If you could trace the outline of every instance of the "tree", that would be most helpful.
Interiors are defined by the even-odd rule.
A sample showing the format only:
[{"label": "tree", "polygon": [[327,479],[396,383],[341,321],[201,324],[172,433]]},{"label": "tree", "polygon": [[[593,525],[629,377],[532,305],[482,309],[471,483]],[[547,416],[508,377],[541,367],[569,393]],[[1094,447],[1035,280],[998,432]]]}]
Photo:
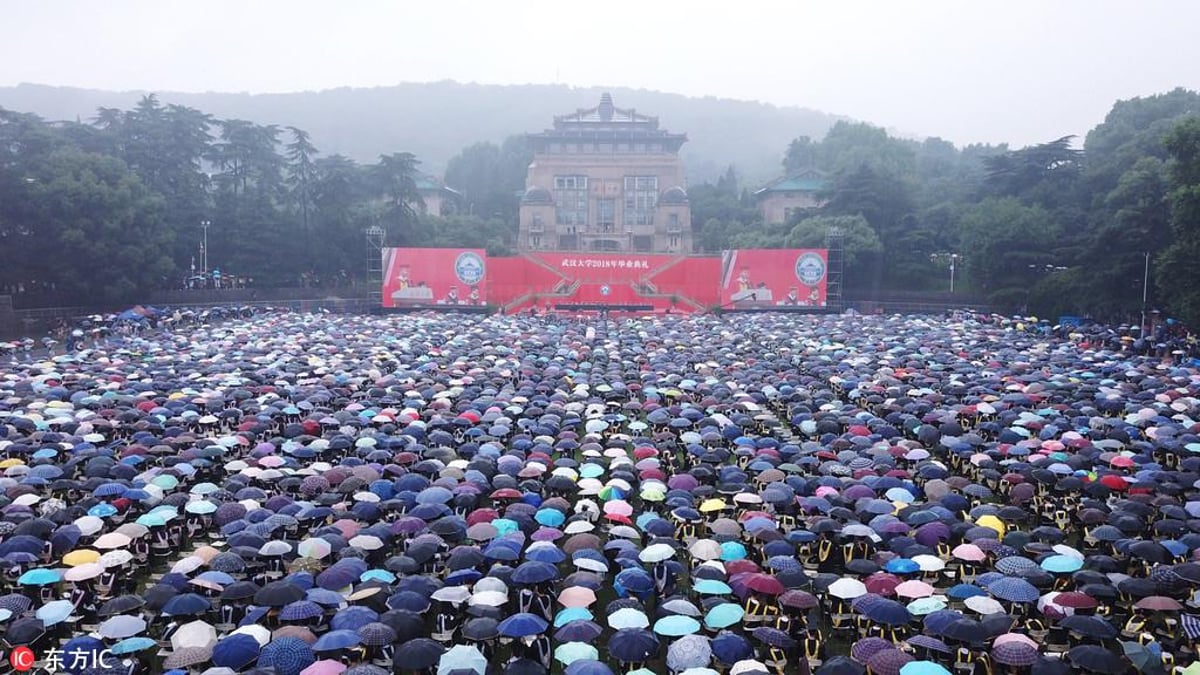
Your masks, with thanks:
[{"label": "tree", "polygon": [[417,222],[417,209],[425,203],[419,193],[416,180],[418,160],[411,153],[399,152],[380,156],[379,162],[369,168],[375,195],[382,198],[385,206],[385,228],[395,225],[401,228],[400,239],[408,246],[417,240],[411,234]]},{"label": "tree", "polygon": [[864,267],[877,263],[877,257],[883,250],[883,246],[876,232],[862,216],[815,216],[800,220],[792,227],[785,241],[786,247],[805,248],[827,248],[830,231],[836,228],[842,233],[845,259],[845,275],[850,278],[865,278]]},{"label": "tree", "polygon": [[171,232],[163,226],[163,200],[151,193],[118,159],[82,152],[74,148],[61,148],[46,157],[27,192],[29,220],[27,241],[18,243],[18,250],[31,259],[22,267],[26,281],[42,282],[83,301],[134,301],[149,288],[160,287],[170,279],[174,266],[169,256]]},{"label": "tree", "polygon": [[968,277],[993,300],[1001,304],[1025,304],[1031,290],[1046,271],[1046,266],[1059,267],[1052,256],[1051,245],[1059,229],[1046,210],[1036,205],[1028,205],[1013,197],[1003,198],[990,198],[976,205],[964,214],[962,226],[962,256]]},{"label": "tree", "polygon": [[509,224],[515,235],[519,203],[519,194],[524,189],[527,171],[532,158],[532,151],[524,136],[510,136],[499,146],[489,142],[476,143],[464,149],[448,162],[445,177],[446,184],[464,194],[466,213],[479,215],[485,218],[497,218]]},{"label": "tree", "polygon": [[307,237],[311,230],[309,214],[312,202],[312,188],[316,178],[316,172],[314,161],[318,151],[312,143],[308,133],[294,126],[287,127],[292,136],[292,141],[287,145],[288,171],[288,182],[292,191],[292,197],[301,210],[303,230]]},{"label": "tree", "polygon": [[1200,117],[1191,117],[1177,124],[1164,140],[1172,159],[1170,167],[1170,221],[1174,241],[1158,258],[1156,265],[1158,283],[1168,307],[1193,328],[1200,326],[1200,265],[1195,264],[1200,258]]}]

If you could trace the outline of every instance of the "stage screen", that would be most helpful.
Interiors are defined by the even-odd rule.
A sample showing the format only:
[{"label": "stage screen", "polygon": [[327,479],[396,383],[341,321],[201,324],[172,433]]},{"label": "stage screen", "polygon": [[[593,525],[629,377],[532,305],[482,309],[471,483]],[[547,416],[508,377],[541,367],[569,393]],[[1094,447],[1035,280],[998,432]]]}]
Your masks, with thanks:
[{"label": "stage screen", "polygon": [[677,260],[676,256],[664,255],[596,253],[581,253],[538,253],[538,258],[567,278],[590,282],[634,283],[647,278],[660,269]]},{"label": "stage screen", "polygon": [[742,249],[723,251],[721,255],[721,304],[729,308],[822,307],[826,306],[827,252],[823,249]]},{"label": "stage screen", "polygon": [[384,307],[398,307],[420,305],[484,305],[487,301],[487,256],[485,251],[479,249],[407,248],[386,248],[382,250],[384,278],[382,303]]}]

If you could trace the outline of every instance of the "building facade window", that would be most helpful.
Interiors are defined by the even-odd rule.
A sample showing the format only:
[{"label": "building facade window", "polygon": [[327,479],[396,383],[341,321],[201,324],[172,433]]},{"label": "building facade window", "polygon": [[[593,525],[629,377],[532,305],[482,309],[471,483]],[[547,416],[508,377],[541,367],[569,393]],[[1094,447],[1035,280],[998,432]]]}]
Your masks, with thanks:
[{"label": "building facade window", "polygon": [[611,232],[615,229],[616,221],[615,199],[599,199],[597,202],[597,211],[596,222],[598,229],[602,232]]},{"label": "building facade window", "polygon": [[[556,224],[566,226],[585,226],[588,222],[588,177],[583,175],[564,175],[554,177],[554,194],[556,205]],[[570,231],[574,231],[574,227],[570,227]]]},{"label": "building facade window", "polygon": [[658,192],[658,176],[625,176],[624,181],[624,224],[628,226],[653,224],[654,210],[657,204]]}]

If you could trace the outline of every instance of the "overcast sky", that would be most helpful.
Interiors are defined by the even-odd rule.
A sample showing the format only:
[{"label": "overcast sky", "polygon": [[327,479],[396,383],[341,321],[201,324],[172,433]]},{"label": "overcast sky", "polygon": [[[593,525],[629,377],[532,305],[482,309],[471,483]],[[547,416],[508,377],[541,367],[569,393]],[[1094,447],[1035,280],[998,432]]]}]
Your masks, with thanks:
[{"label": "overcast sky", "polygon": [[24,82],[124,90],[281,92],[442,80],[503,84],[530,83],[625,86],[810,107],[921,135],[938,135],[959,143],[979,141],[1025,144],[1085,132],[1101,120],[1116,99],[1162,92],[1177,86],[1200,89],[1200,3],[1189,0],[915,0],[910,2],[649,0],[589,2],[562,0],[204,0],[11,0],[2,4],[6,26],[0,45],[0,86]]}]

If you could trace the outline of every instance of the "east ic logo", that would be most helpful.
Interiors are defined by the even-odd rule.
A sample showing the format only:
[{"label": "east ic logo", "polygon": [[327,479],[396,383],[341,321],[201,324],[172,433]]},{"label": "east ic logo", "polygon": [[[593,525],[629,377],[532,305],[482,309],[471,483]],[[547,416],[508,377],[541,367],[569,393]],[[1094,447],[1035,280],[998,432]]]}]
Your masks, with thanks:
[{"label": "east ic logo", "polygon": [[611,292],[611,288],[607,285],[602,285],[599,290],[602,296],[608,296]]},{"label": "east ic logo", "polygon": [[458,255],[454,264],[455,273],[460,282],[469,286],[477,285],[483,278],[485,271],[485,264],[483,259],[478,254],[468,251]]},{"label": "east ic logo", "polygon": [[819,254],[811,252],[807,252],[798,257],[795,264],[795,274],[798,280],[807,285],[812,286],[816,285],[824,279],[826,272],[826,266],[825,262]]}]

